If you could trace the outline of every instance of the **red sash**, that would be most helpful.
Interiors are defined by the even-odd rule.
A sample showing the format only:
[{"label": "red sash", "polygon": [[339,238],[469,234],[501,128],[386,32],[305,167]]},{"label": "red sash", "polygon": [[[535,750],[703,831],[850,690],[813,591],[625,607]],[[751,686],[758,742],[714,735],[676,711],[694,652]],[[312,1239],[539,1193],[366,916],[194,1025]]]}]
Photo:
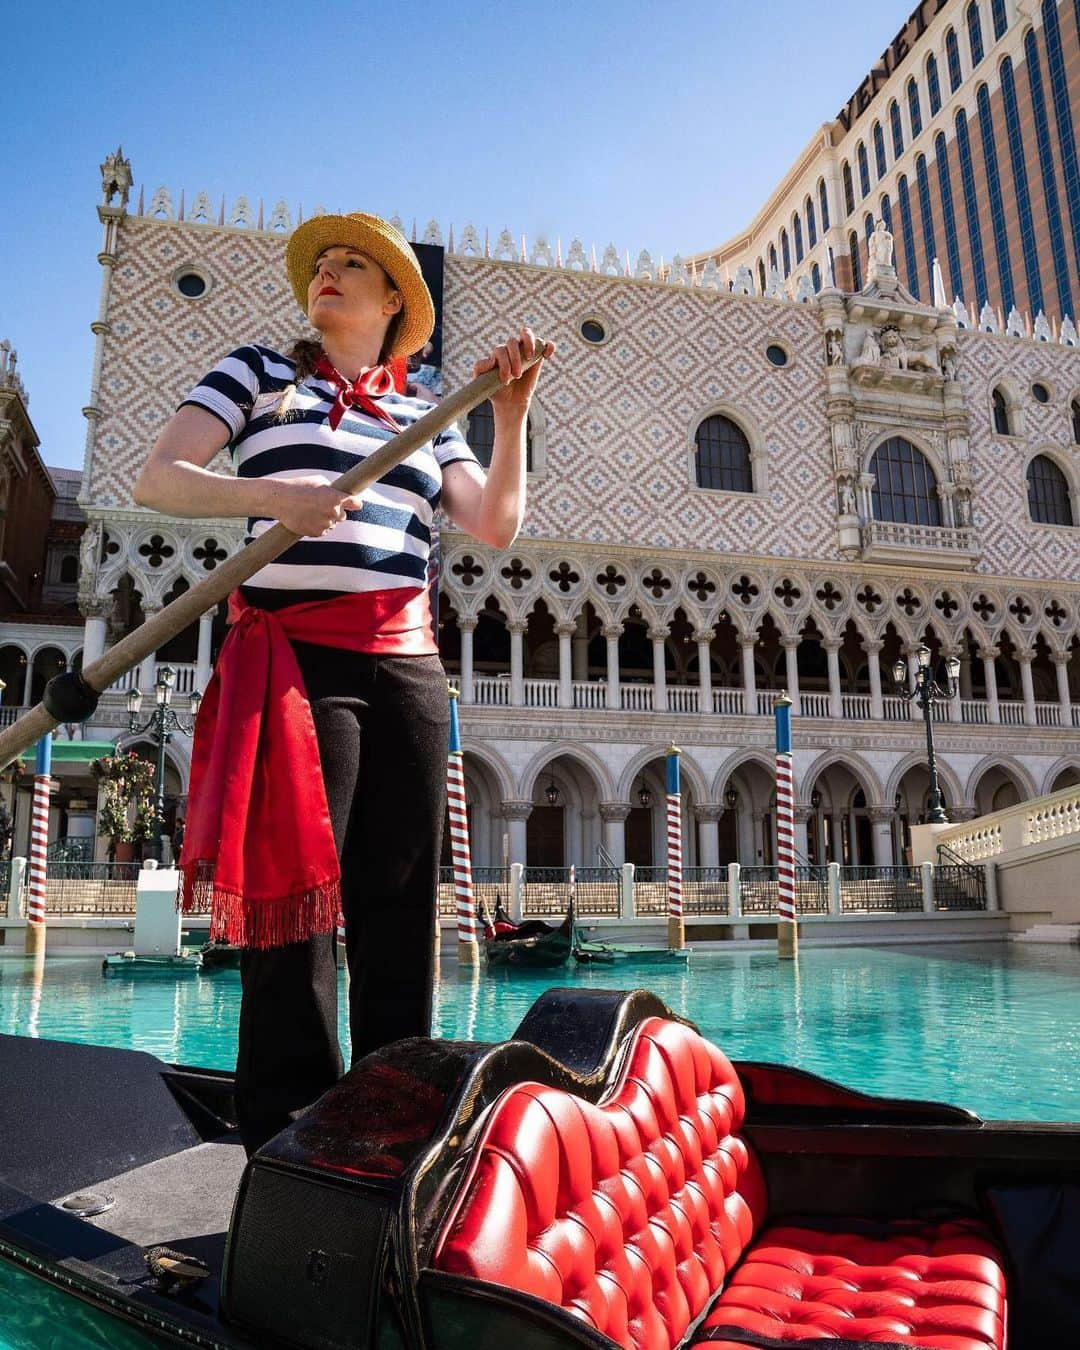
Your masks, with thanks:
[{"label": "red sash", "polygon": [[435,655],[428,591],[403,588],[361,593],[293,605],[277,611],[259,610],[234,592],[229,601],[230,630],[217,661],[198,714],[181,860],[181,908],[186,912],[211,910],[210,936],[243,946],[265,948],[301,941],[337,926],[340,910],[340,868],[333,835],[311,709],[290,639],[360,652],[402,655]]}]

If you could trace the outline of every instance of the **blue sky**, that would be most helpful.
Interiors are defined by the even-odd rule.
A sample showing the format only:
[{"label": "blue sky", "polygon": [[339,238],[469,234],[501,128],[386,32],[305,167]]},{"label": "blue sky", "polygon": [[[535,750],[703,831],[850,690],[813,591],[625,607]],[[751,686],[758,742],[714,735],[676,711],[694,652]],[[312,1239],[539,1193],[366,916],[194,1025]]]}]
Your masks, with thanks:
[{"label": "blue sky", "polygon": [[0,73],[5,91],[0,332],[16,346],[43,455],[49,465],[81,468],[93,343],[100,280],[99,163],[121,142],[138,184],[209,196],[323,205],[452,224],[556,237],[669,256],[713,246],[747,223],[821,122],[835,115],[906,18],[914,0],[832,0],[828,7],[789,0],[590,3],[436,5],[233,3],[51,4],[17,4],[6,21]]}]

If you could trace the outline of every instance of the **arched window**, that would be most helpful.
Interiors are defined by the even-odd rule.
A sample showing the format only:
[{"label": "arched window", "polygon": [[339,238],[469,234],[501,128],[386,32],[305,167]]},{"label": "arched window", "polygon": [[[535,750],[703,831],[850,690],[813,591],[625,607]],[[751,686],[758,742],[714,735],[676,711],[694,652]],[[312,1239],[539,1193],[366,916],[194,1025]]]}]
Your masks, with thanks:
[{"label": "arched window", "polygon": [[78,557],[74,555],[67,555],[61,560],[59,572],[59,580],[61,584],[75,584],[78,580]]},{"label": "arched window", "polygon": [[819,180],[818,189],[818,194],[821,218],[821,227],[823,234],[830,228],[830,223],[827,188],[824,178]]},{"label": "arched window", "polygon": [[925,156],[919,155],[916,160],[916,177],[923,228],[923,237],[926,261],[927,274],[931,279],[930,293],[932,294],[932,270],[933,260],[937,255],[934,233],[934,226],[927,168]]},{"label": "arched window", "polygon": [[890,233],[894,233],[893,228],[893,222],[892,207],[889,195],[885,194],[881,199],[880,204],[880,216],[884,223],[886,228]]},{"label": "arched window", "polygon": [[889,105],[889,115],[893,148],[894,158],[898,158],[902,155],[904,147],[902,121],[899,106],[895,98]]},{"label": "arched window", "polygon": [[1033,111],[1046,214],[1048,222],[1058,301],[1059,314],[1073,313],[1068,257],[1062,225],[1061,211],[1053,152],[1054,135],[1051,130],[1043,81],[1041,60],[1034,30],[1029,30],[1024,39],[1025,60],[1030,96],[1030,105]]},{"label": "arched window", "polygon": [[964,290],[960,267],[960,261],[949,163],[945,133],[939,133],[935,138],[935,150],[939,189],[945,235],[946,254],[949,268],[951,293],[955,296],[960,295]]},{"label": "arched window", "polygon": [[994,429],[995,433],[1001,435],[1012,435],[1011,424],[1008,404],[1001,389],[996,387],[992,393],[992,406]]},{"label": "arched window", "polygon": [[1028,502],[1031,519],[1038,523],[1069,526],[1074,524],[1068,484],[1063,471],[1046,455],[1037,455],[1030,462],[1027,469]]},{"label": "arched window", "polygon": [[699,426],[695,434],[697,486],[704,488],[740,492],[753,492],[750,445],[743,431],[729,418],[717,414],[707,417]]},{"label": "arched window", "polygon": [[985,301],[988,294],[981,230],[979,207],[974,177],[971,147],[966,115],[963,109],[958,109],[955,120],[955,138],[961,170],[961,178],[967,223],[967,231],[973,268],[974,292],[973,299],[977,302],[981,299]]},{"label": "arched window", "polygon": [[872,495],[873,518],[883,521],[937,526],[941,524],[940,505],[934,472],[924,456],[915,446],[902,437],[890,437],[875,451],[870,463],[870,472],[875,479]]},{"label": "arched window", "polygon": [[805,201],[804,206],[804,211],[806,216],[807,224],[808,247],[812,249],[816,246],[817,240],[816,219],[814,205],[812,198],[808,196]]},{"label": "arched window", "polygon": [[811,277],[813,289],[815,293],[819,292],[821,288],[821,274],[819,264],[813,263],[811,270]]},{"label": "arched window", "polygon": [[763,296],[766,288],[766,278],[765,265],[763,260],[759,258],[758,263],[758,276],[760,287],[760,292]]},{"label": "arched window", "polygon": [[790,257],[790,250],[788,236],[786,229],[782,229],[780,235],[781,253],[783,261],[783,277],[789,277],[791,268]]},{"label": "arched window", "polygon": [[777,270],[777,255],[775,245],[770,245],[768,251],[770,272]]},{"label": "arched window", "polygon": [[1008,23],[1005,0],[992,0],[992,13],[994,37],[998,40],[1007,29]]},{"label": "arched window", "polygon": [[876,171],[878,179],[884,177],[887,171],[887,162],[884,138],[880,122],[875,122],[872,129],[872,137],[874,149]]},{"label": "arched window", "polygon": [[910,198],[908,181],[906,175],[900,175],[897,186],[903,242],[907,268],[908,288],[917,300],[920,294],[919,287],[917,259],[915,250],[913,225],[910,204]]},{"label": "arched window", "polygon": [[801,220],[800,216],[796,214],[793,221],[793,231],[796,263],[801,263],[804,256],[803,240]]},{"label": "arched window", "polygon": [[946,35],[945,44],[949,77],[950,92],[955,93],[960,86],[962,79],[958,42],[954,29],[950,28]]},{"label": "arched window", "polygon": [[842,175],[845,209],[848,216],[854,211],[855,207],[853,187],[851,170],[849,162],[845,161],[842,167]]},{"label": "arched window", "polygon": [[[469,415],[467,427],[466,439],[481,466],[486,469],[490,467],[494,444],[494,416],[490,401],[486,400],[474,408]],[[532,457],[532,426],[527,423],[526,436],[526,472],[531,472],[533,468]]]},{"label": "arched window", "polygon": [[1030,312],[1036,314],[1045,308],[1041,281],[1040,258],[1028,181],[1022,124],[1011,57],[1005,57],[1000,66],[1001,94],[1013,176],[1013,190],[1015,195],[1028,292]]},{"label": "arched window", "polygon": [[990,213],[995,245],[995,253],[1001,288],[1001,302],[1006,312],[1012,308],[1015,294],[1001,180],[996,147],[996,140],[988,87],[984,82],[976,91],[982,149],[990,207]]},{"label": "arched window", "polygon": [[927,85],[931,118],[935,116],[941,107],[941,95],[936,57],[932,53],[927,57],[926,68]]},{"label": "arched window", "polygon": [[868,246],[873,235],[875,224],[873,213],[867,213],[864,218],[864,232]]},{"label": "arched window", "polygon": [[1075,444],[1080,444],[1080,400],[1074,399],[1071,404],[1071,415],[1073,440]]},{"label": "arched window", "polygon": [[870,192],[870,182],[867,151],[864,143],[860,142],[857,147],[856,155],[858,167],[860,188],[860,199],[865,198]]},{"label": "arched window", "polygon": [[1059,138],[1064,192],[1073,243],[1080,239],[1080,162],[1073,123],[1069,78],[1066,62],[1057,5],[1054,0],[1043,0],[1041,10],[1051,95],[1054,106]]},{"label": "arched window", "polygon": [[907,88],[907,94],[912,137],[916,138],[922,131],[922,121],[920,99],[918,85],[914,77],[908,79]]},{"label": "arched window", "polygon": [[849,247],[851,263],[853,290],[857,292],[862,289],[859,249],[859,241],[856,232],[852,231],[849,235]]},{"label": "arched window", "polygon": [[971,0],[967,10],[967,23],[972,67],[977,66],[983,58],[984,52],[980,11],[977,0]]}]

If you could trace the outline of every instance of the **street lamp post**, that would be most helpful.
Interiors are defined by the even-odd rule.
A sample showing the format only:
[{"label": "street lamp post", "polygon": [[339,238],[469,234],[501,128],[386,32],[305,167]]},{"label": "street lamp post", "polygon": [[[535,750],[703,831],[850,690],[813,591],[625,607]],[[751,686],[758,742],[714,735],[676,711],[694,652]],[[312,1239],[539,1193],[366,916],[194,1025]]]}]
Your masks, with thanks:
[{"label": "street lamp post", "polygon": [[157,754],[155,769],[153,855],[159,863],[172,862],[171,853],[166,859],[163,837],[165,802],[164,782],[165,776],[166,748],[174,731],[178,730],[190,735],[193,731],[202,696],[197,691],[192,693],[190,700],[192,716],[189,723],[170,706],[177,673],[170,665],[164,664],[158,668],[155,680],[155,707],[144,724],[137,721],[142,702],[142,694],[136,686],[127,694],[128,727],[132,735],[150,732],[156,744]]},{"label": "street lamp post", "polygon": [[929,779],[929,788],[927,820],[934,824],[949,824],[948,818],[943,808],[937,770],[933,731],[933,709],[936,701],[952,699],[956,695],[960,661],[955,655],[945,659],[946,681],[944,687],[938,684],[931,668],[932,655],[928,647],[921,645],[917,651],[917,666],[913,688],[907,688],[908,665],[901,657],[893,664],[893,677],[897,694],[909,701],[914,700],[922,710],[926,733]]}]

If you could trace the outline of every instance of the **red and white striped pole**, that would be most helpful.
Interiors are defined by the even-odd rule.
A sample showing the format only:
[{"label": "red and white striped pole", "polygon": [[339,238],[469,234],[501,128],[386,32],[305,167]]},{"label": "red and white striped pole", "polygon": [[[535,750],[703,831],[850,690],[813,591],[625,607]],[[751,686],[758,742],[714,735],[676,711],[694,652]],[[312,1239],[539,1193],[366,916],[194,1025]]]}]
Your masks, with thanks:
[{"label": "red and white striped pole", "polygon": [[475,967],[478,963],[478,928],[473,892],[466,798],[458,714],[458,690],[450,686],[450,732],[447,777],[448,810],[455,889],[458,936],[458,958],[461,965]]},{"label": "red and white striped pole", "polygon": [[51,759],[52,733],[46,733],[38,742],[32,803],[25,939],[25,954],[37,958],[44,958],[46,947],[47,852],[49,823],[49,794],[51,779]]},{"label": "red and white striped pole", "polygon": [[792,702],[784,692],[778,697],[774,705],[776,733],[776,828],[778,871],[778,899],[777,954],[779,959],[794,959],[798,952],[798,936],[795,881],[796,869],[791,712]]},{"label": "red and white striped pole", "polygon": [[668,948],[679,949],[685,948],[685,930],[682,893],[683,869],[680,762],[681,750],[672,743],[666,753],[666,789]]}]

